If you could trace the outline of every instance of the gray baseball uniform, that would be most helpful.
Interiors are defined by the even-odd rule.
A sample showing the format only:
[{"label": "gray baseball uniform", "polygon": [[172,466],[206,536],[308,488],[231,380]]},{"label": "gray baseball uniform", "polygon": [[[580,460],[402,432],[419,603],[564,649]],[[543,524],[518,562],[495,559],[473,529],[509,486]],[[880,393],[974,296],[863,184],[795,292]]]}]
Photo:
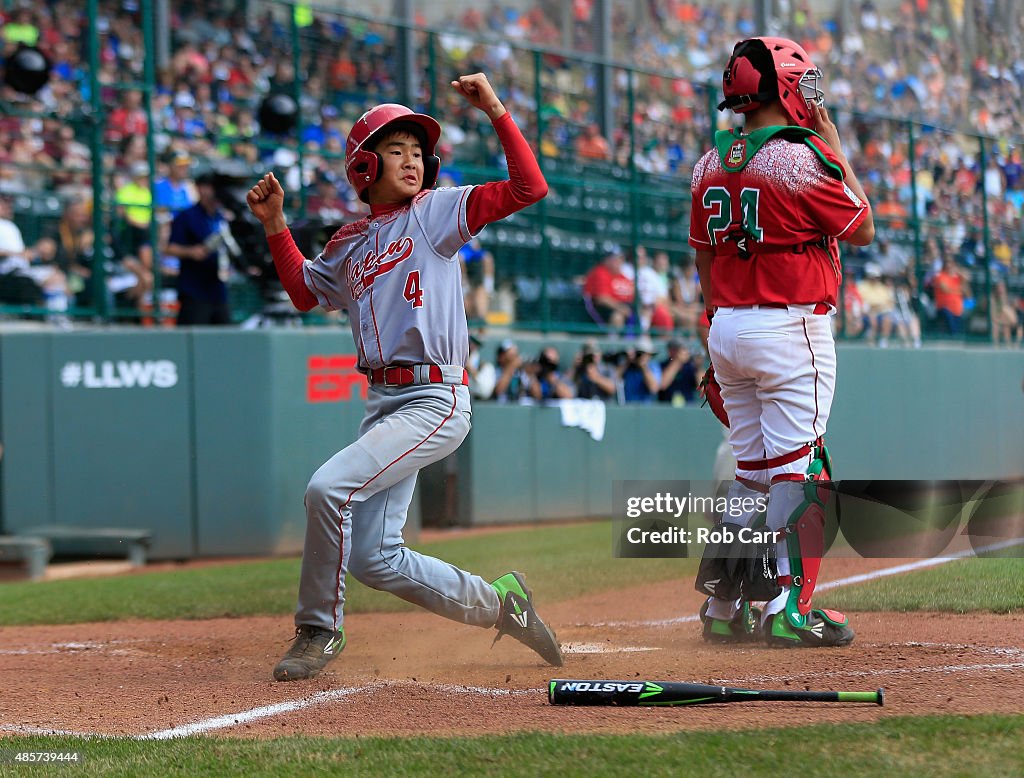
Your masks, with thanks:
[{"label": "gray baseball uniform", "polygon": [[[359,368],[365,372],[396,365],[439,365],[443,383],[418,383],[402,386],[371,385],[359,438],[322,465],[311,479],[304,498],[308,517],[296,622],[338,631],[342,627],[346,572],[370,587],[386,590],[447,618],[483,627],[493,626],[499,616],[500,600],[493,586],[482,578],[406,548],[402,534],[419,469],[454,452],[470,431],[470,393],[463,380],[469,342],[457,250],[471,238],[467,220],[467,201],[472,187],[425,189],[409,203],[390,212],[369,216],[338,231],[319,256],[303,265],[306,285],[326,310],[347,309],[359,356]],[[427,381],[428,370],[416,369],[417,381]]]}]

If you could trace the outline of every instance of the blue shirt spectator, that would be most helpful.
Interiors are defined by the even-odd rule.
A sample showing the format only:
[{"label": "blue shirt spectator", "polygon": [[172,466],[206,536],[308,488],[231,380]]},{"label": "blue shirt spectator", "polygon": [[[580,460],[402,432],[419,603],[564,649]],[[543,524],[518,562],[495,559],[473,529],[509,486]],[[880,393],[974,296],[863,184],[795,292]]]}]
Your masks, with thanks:
[{"label": "blue shirt spectator", "polygon": [[619,366],[624,403],[633,403],[650,404],[656,402],[661,380],[661,366],[653,360],[654,350],[648,339],[641,339],[636,346],[628,349]]},{"label": "blue shirt spectator", "polygon": [[231,324],[231,319],[226,282],[230,268],[230,253],[240,253],[232,237],[217,198],[214,173],[207,173],[196,179],[199,201],[176,216],[172,222],[167,254],[181,258],[178,282],[178,296],[180,305],[178,324]]},{"label": "blue shirt spectator", "polygon": [[187,179],[191,159],[186,153],[177,153],[173,158],[170,166],[168,176],[157,180],[154,184],[155,205],[158,210],[165,209],[174,217],[196,202],[194,188]]}]

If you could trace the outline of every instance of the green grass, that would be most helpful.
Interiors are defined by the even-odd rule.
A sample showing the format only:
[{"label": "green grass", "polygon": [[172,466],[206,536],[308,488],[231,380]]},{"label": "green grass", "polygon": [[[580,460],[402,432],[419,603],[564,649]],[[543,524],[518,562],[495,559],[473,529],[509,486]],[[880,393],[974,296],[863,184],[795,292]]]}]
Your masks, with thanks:
[{"label": "green grass", "polygon": [[[295,607],[300,561],[290,558],[112,577],[41,582],[17,582],[0,585],[0,625],[59,624],[127,619],[190,619],[260,615],[288,615]],[[541,603],[551,603],[609,589],[677,579],[687,588],[696,569],[696,559],[612,559],[611,525],[607,521],[580,524],[534,527],[435,541],[418,545],[418,549],[492,579],[514,568],[524,572]],[[820,593],[815,604],[850,610],[929,610],[955,612],[986,611],[1001,613],[1024,610],[1024,559],[1016,558],[967,559],[910,574],[890,577],[866,584]],[[368,589],[349,577],[348,613],[409,610],[414,607],[389,594]]]},{"label": "green grass", "polygon": [[[102,578],[10,583],[0,586],[0,625],[59,624],[128,619],[193,619],[236,616],[292,614],[295,606],[300,565],[299,559],[291,558]],[[695,574],[696,560],[645,559],[613,559],[611,525],[607,522],[535,527],[417,544],[415,548],[477,573],[491,580],[514,568],[525,573],[534,592],[543,603],[569,599],[590,592],[666,580]],[[389,594],[368,589],[349,577],[346,609],[347,613],[409,610],[414,607]]]},{"label": "green grass", "polygon": [[[705,776],[728,775],[761,776],[833,775],[848,778],[883,775],[976,776],[1017,776],[1024,761],[1024,716],[983,715],[888,718],[875,723],[833,725],[735,732],[691,732],[666,735],[549,735],[529,733],[471,738],[325,738],[291,737],[262,740],[192,737],[175,741],[143,742],[121,739],[86,739],[66,737],[13,737],[2,744],[8,754],[12,750],[41,751],[76,750],[82,752],[82,773],[69,766],[67,771],[93,776],[136,775],[183,776],[275,776],[314,773],[353,776],[521,775],[540,776]],[[640,712],[621,712],[624,721]]]},{"label": "green grass", "polygon": [[815,596],[815,605],[857,611],[936,611],[962,613],[973,611],[988,611],[996,613],[1007,613],[1024,609],[1024,558],[984,558],[959,560],[909,574],[893,576],[868,583],[825,592]]}]

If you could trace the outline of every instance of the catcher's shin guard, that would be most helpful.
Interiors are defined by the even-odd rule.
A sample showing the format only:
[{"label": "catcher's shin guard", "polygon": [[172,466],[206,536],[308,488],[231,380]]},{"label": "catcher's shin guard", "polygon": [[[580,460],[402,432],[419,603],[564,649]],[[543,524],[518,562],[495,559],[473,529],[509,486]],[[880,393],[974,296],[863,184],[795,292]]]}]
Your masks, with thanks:
[{"label": "catcher's shin guard", "polygon": [[854,633],[848,629],[846,617],[836,611],[822,612],[812,610],[812,600],[824,551],[825,510],[831,492],[817,482],[831,480],[831,462],[823,442],[819,440],[810,447],[811,461],[805,476],[794,478],[778,475],[773,479],[768,525],[778,533],[779,586],[784,586],[780,610],[778,598],[765,609],[773,616],[781,611],[786,623],[773,630],[766,624],[766,635],[770,642],[774,631],[789,640],[808,631],[808,640],[801,642],[822,645],[843,645],[851,641]]}]

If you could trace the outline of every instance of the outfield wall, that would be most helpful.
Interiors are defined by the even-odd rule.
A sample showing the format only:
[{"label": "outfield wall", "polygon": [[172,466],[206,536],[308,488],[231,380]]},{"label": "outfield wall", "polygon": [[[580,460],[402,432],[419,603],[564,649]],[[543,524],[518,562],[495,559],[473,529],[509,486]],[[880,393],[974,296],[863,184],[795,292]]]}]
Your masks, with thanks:
[{"label": "outfield wall", "polygon": [[[304,524],[302,501],[305,484],[318,465],[355,437],[367,384],[354,369],[353,343],[347,330],[308,329],[259,331],[199,329],[194,331],[0,332],[0,529],[7,534],[42,525],[138,527],[154,530],[153,558],[297,552],[301,547]],[[706,408],[608,407],[604,439],[598,442],[581,429],[562,426],[560,409],[477,403],[471,435],[453,458],[423,472],[409,523],[415,533],[421,514],[431,523],[481,524],[608,515],[614,479],[709,479],[722,430]],[[1024,476],[1024,351],[930,347],[917,351],[840,347],[837,397],[828,435],[838,477],[859,479],[1011,478]],[[567,355],[579,344],[560,343]]]}]

